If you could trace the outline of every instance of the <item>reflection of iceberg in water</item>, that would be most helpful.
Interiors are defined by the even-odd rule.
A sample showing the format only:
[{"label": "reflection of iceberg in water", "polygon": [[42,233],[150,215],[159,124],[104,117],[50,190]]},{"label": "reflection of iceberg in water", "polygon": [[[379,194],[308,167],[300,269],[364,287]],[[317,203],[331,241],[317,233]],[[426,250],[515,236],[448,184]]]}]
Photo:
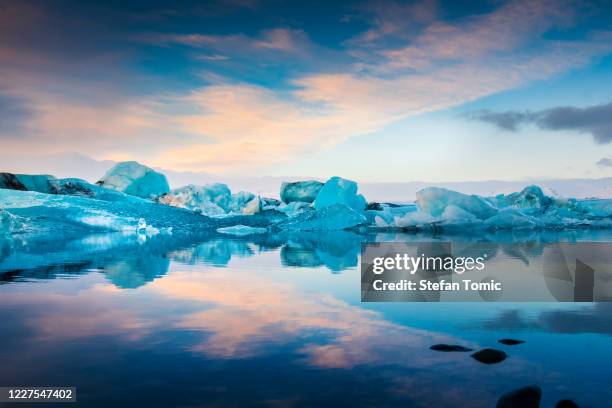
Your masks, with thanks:
[{"label": "reflection of iceberg in water", "polygon": [[[577,231],[556,233],[548,232],[519,234],[512,232],[478,235],[434,235],[407,233],[360,233],[345,231],[281,232],[241,237],[230,237],[211,231],[199,234],[158,234],[153,236],[131,233],[112,233],[89,235],[82,238],[47,240],[9,238],[0,240],[0,282],[31,279],[50,279],[94,270],[104,273],[119,288],[136,288],[164,275],[171,261],[190,265],[201,263],[217,266],[227,266],[233,257],[250,257],[266,251],[278,251],[282,265],[292,267],[325,267],[335,273],[358,266],[362,242],[432,243],[419,249],[418,253],[429,253],[444,247],[443,242],[452,242],[454,256],[473,257],[486,255],[488,260],[496,258],[519,260],[526,267],[532,268],[531,263],[560,242],[609,241],[609,236],[600,231]],[[546,282],[552,293],[564,299],[572,298],[589,299],[588,290],[594,286],[604,291],[609,288],[598,277],[590,287],[588,280],[579,280],[579,289],[574,288],[573,281],[545,274]],[[581,269],[598,268],[585,259],[603,259],[601,254],[595,253],[576,257],[569,264],[573,272],[577,258],[587,265]],[[570,284],[567,288],[555,287],[564,281]],[[424,276],[428,279],[442,279],[442,276]],[[603,292],[596,296],[607,296]]]},{"label": "reflection of iceberg in water", "polygon": [[4,248],[3,255],[0,259],[0,281],[15,281],[33,279],[51,279],[95,271],[103,272],[119,288],[136,288],[165,274],[168,270],[169,262],[166,255],[169,251],[189,244],[190,239],[161,235],[147,237],[137,234],[112,233],[87,236],[81,239],[69,239],[22,241],[17,239],[7,240],[0,240],[0,245]]},{"label": "reflection of iceberg in water", "polygon": [[357,266],[361,243],[365,237],[348,231],[331,231],[323,233],[307,233],[291,234],[287,236],[286,244],[281,248],[281,259],[284,266],[303,267],[309,267],[325,265],[331,270],[336,272]]},{"label": "reflection of iceberg in water", "polygon": [[190,248],[186,248],[170,252],[169,257],[174,261],[192,265],[199,263],[204,263],[211,264],[215,266],[226,266],[233,256],[244,257],[248,257],[253,255],[254,251],[248,242],[232,239],[217,238],[204,242],[200,243]]},{"label": "reflection of iceberg in water", "polygon": [[169,259],[163,256],[147,255],[143,255],[109,264],[105,265],[103,269],[106,273],[106,277],[116,286],[123,289],[132,289],[137,288],[153,280],[166,274],[169,266]]}]

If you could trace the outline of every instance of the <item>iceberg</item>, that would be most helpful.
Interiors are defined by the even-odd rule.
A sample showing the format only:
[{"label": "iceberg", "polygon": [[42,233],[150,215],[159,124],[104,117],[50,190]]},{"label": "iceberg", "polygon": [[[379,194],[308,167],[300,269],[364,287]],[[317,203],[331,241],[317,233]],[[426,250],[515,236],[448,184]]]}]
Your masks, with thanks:
[{"label": "iceberg", "polygon": [[329,179],[321,188],[315,200],[313,205],[316,210],[320,210],[337,204],[341,204],[349,207],[355,211],[360,212],[366,208],[366,200],[361,194],[357,194],[358,187],[356,182],[348,180],[336,176]]},{"label": "iceberg", "polygon": [[266,228],[246,226],[244,225],[234,225],[236,226],[218,228],[216,231],[220,233],[238,236],[246,236],[256,234],[262,234],[267,232]]},{"label": "iceberg", "polygon": [[227,185],[220,183],[216,183],[203,186],[190,185],[178,188],[158,198],[157,202],[170,206],[187,209],[209,216],[224,216],[228,214],[238,214],[251,215],[260,212],[263,206],[260,198],[249,192],[239,192],[233,195]]},{"label": "iceberg", "polygon": [[274,209],[281,212],[285,214],[289,217],[294,217],[303,212],[308,211],[313,211],[311,204],[304,202],[295,201],[288,204],[282,204],[275,208]]},{"label": "iceberg", "polygon": [[231,193],[227,185],[218,183],[203,186],[189,185],[173,190],[169,193],[158,198],[159,203],[174,207],[183,208],[198,212],[210,216],[226,214],[231,198]]},{"label": "iceberg", "polygon": [[390,214],[389,210],[377,211],[366,211],[369,220],[374,218],[373,223],[376,227],[387,228],[477,228],[482,228],[491,230],[555,229],[574,228],[588,226],[608,229],[612,224],[612,200],[582,200],[558,198],[545,195],[540,187],[529,186],[519,192],[493,197],[485,197],[464,194],[446,189],[431,187],[417,192],[417,203],[415,211],[397,215]]},{"label": "iceberg", "polygon": [[25,227],[25,223],[23,218],[14,215],[9,212],[4,210],[0,208],[0,235],[8,235],[17,232],[21,230]]},{"label": "iceberg", "polygon": [[365,216],[344,204],[337,203],[314,211],[307,211],[285,221],[278,223],[275,227],[285,231],[310,231],[315,230],[319,231],[334,230],[343,230],[366,224],[367,221]]},{"label": "iceberg", "polygon": [[429,187],[416,192],[416,201],[419,211],[426,213],[433,217],[440,217],[450,205],[461,209],[479,219],[483,220],[491,217],[497,213],[497,209],[490,203],[482,197],[475,195],[468,195],[438,187]]},{"label": "iceberg", "polygon": [[154,198],[164,194],[168,193],[170,189],[166,177],[162,174],[135,161],[119,162],[109,170],[97,184],[106,188],[122,192],[126,194],[148,199]]},{"label": "iceberg", "polygon": [[99,231],[114,231],[151,234],[160,231],[168,232],[175,230],[186,232],[214,230],[217,226],[212,219],[193,212],[153,203],[147,200],[137,199],[126,201],[106,201],[87,197],[47,194],[35,192],[0,189],[0,207],[11,214],[20,217],[28,227],[26,232],[30,234],[54,237],[61,233],[62,236],[73,235]]},{"label": "iceberg", "polygon": [[234,214],[238,214],[251,215],[257,213],[261,210],[261,203],[260,198],[249,192],[240,191],[240,192],[231,195],[230,202],[227,209],[228,213]]},{"label": "iceberg", "polygon": [[43,193],[54,194],[57,187],[56,188],[57,179],[50,175],[34,175],[22,174],[0,173],[0,188],[27,191],[34,191]]},{"label": "iceberg", "polygon": [[289,182],[284,182],[281,184],[280,195],[281,201],[287,204],[294,202],[301,202],[312,203],[315,199],[323,186],[323,183],[315,180],[309,180],[305,181]]},{"label": "iceberg", "polygon": [[48,194],[79,196],[97,199],[107,201],[130,201],[135,202],[144,200],[138,197],[131,196],[118,191],[112,190],[93,184],[81,179],[75,178],[58,179],[53,176],[47,175],[33,175],[4,173],[0,173],[0,188],[22,191],[30,191]]}]

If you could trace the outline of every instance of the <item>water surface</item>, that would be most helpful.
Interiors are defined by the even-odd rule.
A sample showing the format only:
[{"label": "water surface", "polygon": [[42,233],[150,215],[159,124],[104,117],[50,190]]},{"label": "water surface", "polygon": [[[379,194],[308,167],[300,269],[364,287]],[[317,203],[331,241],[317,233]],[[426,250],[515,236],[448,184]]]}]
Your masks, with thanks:
[{"label": "water surface", "polygon": [[[612,308],[609,303],[361,303],[359,262],[360,243],[372,241],[470,240],[495,242],[497,256],[518,268],[526,261],[535,262],[545,246],[561,241],[611,241],[612,235],[605,232],[580,232],[476,237],[396,235],[359,235],[348,232],[289,235],[263,235],[238,239],[218,235],[181,237],[161,235],[150,237],[116,234],[94,235],[72,240],[0,241],[0,331],[4,343],[0,351],[0,384],[76,386],[80,406],[350,406],[398,406],[409,407],[448,406],[491,407],[502,393],[533,383],[543,388],[543,407],[553,406],[559,399],[572,398],[583,406],[606,407],[612,398],[609,378],[612,373]],[[464,353],[439,353],[428,349],[434,343],[454,343],[474,348],[493,347],[507,351],[508,359],[497,365],[483,365]],[[504,253],[504,243],[524,242],[524,252]],[[520,346],[503,346],[496,341],[507,336],[527,341]]]}]

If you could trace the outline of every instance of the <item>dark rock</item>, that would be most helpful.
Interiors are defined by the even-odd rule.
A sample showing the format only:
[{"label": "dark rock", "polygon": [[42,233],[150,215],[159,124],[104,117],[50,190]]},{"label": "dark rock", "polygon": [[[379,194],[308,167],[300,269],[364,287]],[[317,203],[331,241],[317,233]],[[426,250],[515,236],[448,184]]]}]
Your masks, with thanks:
[{"label": "dark rock", "polygon": [[366,210],[378,211],[382,211],[383,209],[382,205],[379,203],[375,202],[372,202],[368,203],[365,209]]},{"label": "dark rock", "polygon": [[472,349],[460,345],[444,344],[437,344],[430,346],[431,351],[432,350],[444,352],[465,352],[472,351]]},{"label": "dark rock", "polygon": [[516,345],[521,344],[526,342],[522,340],[512,339],[502,339],[497,341],[500,343],[506,345]]},{"label": "dark rock", "polygon": [[274,198],[267,198],[263,197],[261,198],[262,204],[262,206],[279,206],[281,203],[281,201]]},{"label": "dark rock", "polygon": [[567,399],[563,399],[563,400],[558,401],[556,405],[555,404],[555,408],[579,408],[578,404],[571,400]]},{"label": "dark rock", "polygon": [[11,173],[0,173],[0,188],[7,189],[26,191],[27,189],[23,183],[21,183],[15,175]]},{"label": "dark rock", "polygon": [[531,385],[510,392],[501,396],[497,402],[496,408],[539,408],[542,392],[540,387],[535,385]]},{"label": "dark rock", "polygon": [[507,358],[507,354],[500,350],[490,348],[486,348],[472,354],[471,357],[484,364],[494,364],[499,363]]}]

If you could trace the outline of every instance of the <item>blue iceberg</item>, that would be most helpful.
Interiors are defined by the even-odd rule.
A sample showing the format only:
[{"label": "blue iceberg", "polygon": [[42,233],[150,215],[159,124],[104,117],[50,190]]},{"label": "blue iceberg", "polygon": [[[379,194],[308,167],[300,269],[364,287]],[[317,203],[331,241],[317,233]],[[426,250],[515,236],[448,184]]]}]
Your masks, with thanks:
[{"label": "blue iceberg", "polygon": [[119,162],[109,170],[97,184],[106,188],[126,193],[126,194],[149,199],[168,193],[170,189],[166,177],[162,174],[135,161]]},{"label": "blue iceberg", "polygon": [[294,217],[281,222],[276,225],[277,228],[284,231],[324,231],[328,230],[332,231],[349,229],[355,227],[366,224],[367,219],[363,214],[356,211],[350,207],[344,204],[337,203],[321,209],[306,211]]},{"label": "blue iceberg", "polygon": [[287,204],[294,202],[301,202],[312,203],[316,198],[323,185],[321,182],[313,180],[306,180],[308,181],[288,182],[283,182],[280,191],[280,197],[283,202]]},{"label": "blue iceberg", "polygon": [[366,207],[366,201],[362,194],[357,194],[358,187],[356,182],[335,176],[327,181],[321,188],[314,201],[313,205],[316,210],[320,210],[324,208],[338,204],[344,205],[354,210],[360,212],[364,211]]}]

